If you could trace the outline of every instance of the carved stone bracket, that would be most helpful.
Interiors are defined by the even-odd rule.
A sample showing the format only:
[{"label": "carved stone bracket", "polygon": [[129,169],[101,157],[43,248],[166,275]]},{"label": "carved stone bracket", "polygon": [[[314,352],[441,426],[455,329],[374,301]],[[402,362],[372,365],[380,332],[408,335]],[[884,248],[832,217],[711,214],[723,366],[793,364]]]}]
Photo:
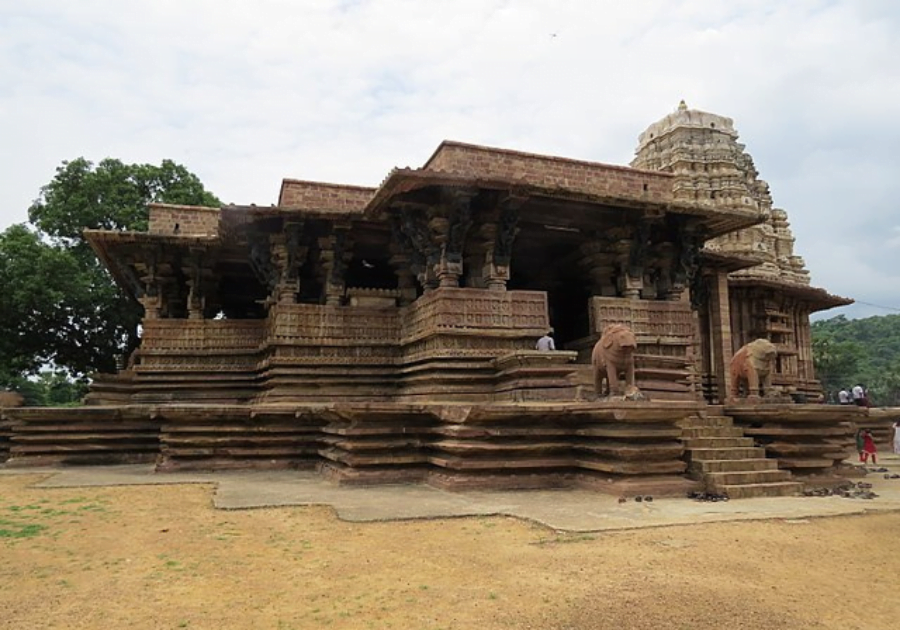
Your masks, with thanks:
[{"label": "carved stone bracket", "polygon": [[702,281],[699,274],[700,264],[700,252],[704,239],[696,225],[688,222],[679,223],[678,236],[678,257],[675,267],[674,277],[675,285],[681,289],[690,288],[692,305],[696,308],[696,303],[705,293],[701,287]]},{"label": "carved stone bracket", "polygon": [[495,265],[502,267],[508,267],[511,263],[512,250],[516,236],[518,232],[519,211],[525,200],[524,198],[516,198],[510,197],[502,203],[492,254],[491,262]]},{"label": "carved stone bracket", "polygon": [[249,249],[249,260],[251,268],[261,283],[270,291],[274,289],[278,280],[278,274],[272,260],[270,238],[268,234],[257,232],[253,232],[248,235]]},{"label": "carved stone bracket", "polygon": [[400,218],[393,215],[390,219],[392,256],[389,261],[397,277],[398,288],[400,292],[399,305],[404,306],[415,300],[417,293],[415,285],[416,277],[425,272],[425,260],[423,255],[416,250],[408,236],[403,232]]},{"label": "carved stone bracket", "polygon": [[402,208],[400,215],[400,228],[402,232],[408,239],[408,243],[416,254],[413,261],[421,260],[421,265],[415,265],[420,269],[417,273],[418,280],[427,292],[438,286],[438,280],[435,274],[435,269],[441,258],[441,251],[431,233],[426,216],[409,208]]}]

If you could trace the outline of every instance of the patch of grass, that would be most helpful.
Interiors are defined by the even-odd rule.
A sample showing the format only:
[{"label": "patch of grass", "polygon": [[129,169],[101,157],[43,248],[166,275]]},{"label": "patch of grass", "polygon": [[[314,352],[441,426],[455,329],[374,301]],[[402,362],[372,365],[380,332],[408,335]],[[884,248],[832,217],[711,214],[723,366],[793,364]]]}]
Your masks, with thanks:
[{"label": "patch of grass", "polygon": [[49,528],[45,525],[34,523],[21,522],[6,520],[0,520],[0,538],[9,538],[13,539],[24,538],[31,538],[39,535]]},{"label": "patch of grass", "polygon": [[107,509],[104,500],[91,501],[85,497],[76,497],[57,501],[44,498],[34,503],[20,505],[0,504],[0,508],[10,516],[0,519],[0,538],[13,539],[31,538],[43,535],[48,535],[55,540],[61,532],[58,526],[63,523],[76,524],[82,523],[79,517],[88,513],[105,513]]},{"label": "patch of grass", "polygon": [[61,501],[61,504],[65,504],[82,503],[87,501],[88,499],[85,497],[76,497],[74,498],[73,498]]},{"label": "patch of grass", "polygon": [[559,534],[551,538],[543,538],[531,544],[542,546],[554,544],[563,544],[585,542],[596,540],[596,536],[589,534],[574,534],[570,535],[564,534]]}]

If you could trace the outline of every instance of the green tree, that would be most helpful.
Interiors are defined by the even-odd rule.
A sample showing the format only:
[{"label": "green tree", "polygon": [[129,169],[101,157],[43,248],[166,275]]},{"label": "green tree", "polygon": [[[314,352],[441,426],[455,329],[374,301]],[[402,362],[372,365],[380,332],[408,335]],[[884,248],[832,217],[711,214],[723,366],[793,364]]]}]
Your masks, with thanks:
[{"label": "green tree", "polygon": [[826,335],[814,336],[812,343],[813,357],[817,376],[826,391],[835,392],[844,387],[849,387],[858,381],[859,365],[864,355],[864,349],[860,344],[850,341],[838,341],[834,337]]},{"label": "green tree", "polygon": [[813,352],[816,372],[826,389],[831,391],[856,384],[862,384],[868,387],[873,403],[882,406],[900,406],[900,315],[887,315],[854,320],[849,320],[842,316],[814,322],[812,326]]},{"label": "green tree", "polygon": [[115,285],[82,236],[83,229],[147,230],[149,202],[212,206],[220,206],[219,200],[205,189],[197,177],[185,168],[167,159],[159,166],[144,164],[130,165],[108,158],[95,165],[81,157],[62,164],[29,209],[30,226],[14,225],[0,235],[0,323],[0,386],[22,385],[22,376],[39,373],[43,366],[52,364],[77,378],[98,371],[113,371],[117,355],[127,352],[137,344],[136,328],[141,316],[140,306]]},{"label": "green tree", "polygon": [[19,377],[13,377],[10,381],[10,387],[22,395],[26,406],[68,406],[77,405],[87,392],[88,386],[87,379],[73,379],[64,370],[42,370],[38,376],[29,378]]}]

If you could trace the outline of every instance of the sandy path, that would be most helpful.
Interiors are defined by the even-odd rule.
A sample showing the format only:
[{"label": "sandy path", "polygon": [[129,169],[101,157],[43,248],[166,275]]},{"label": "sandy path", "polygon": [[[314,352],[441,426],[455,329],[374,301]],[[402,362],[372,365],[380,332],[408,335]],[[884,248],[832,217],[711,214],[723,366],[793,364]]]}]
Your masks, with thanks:
[{"label": "sandy path", "polygon": [[327,507],[226,511],[212,509],[212,487],[195,485],[49,489],[30,488],[40,475],[0,476],[0,629],[79,628],[301,629],[314,628],[516,629],[663,628],[787,628],[896,629],[900,621],[900,512],[833,518],[679,526],[613,533],[560,535],[543,527],[509,518],[473,518],[385,523],[351,524],[337,520]]}]

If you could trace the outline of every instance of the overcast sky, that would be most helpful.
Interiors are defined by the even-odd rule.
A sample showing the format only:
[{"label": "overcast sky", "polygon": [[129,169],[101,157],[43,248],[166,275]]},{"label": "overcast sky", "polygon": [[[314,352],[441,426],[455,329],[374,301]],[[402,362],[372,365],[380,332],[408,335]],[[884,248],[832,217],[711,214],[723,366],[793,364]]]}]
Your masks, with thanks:
[{"label": "overcast sky", "polygon": [[443,138],[621,165],[631,162],[640,131],[675,109],[682,97],[690,107],[731,117],[763,179],[770,184],[775,206],[785,209],[815,285],[858,300],[860,305],[826,312],[854,317],[900,313],[900,3],[893,0],[247,0],[30,0],[0,0],[0,229],[27,220],[27,209],[64,159],[116,157],[126,162],[155,163],[169,157],[195,173],[223,202],[274,204],[283,177],[377,186],[393,166],[421,166]]}]

